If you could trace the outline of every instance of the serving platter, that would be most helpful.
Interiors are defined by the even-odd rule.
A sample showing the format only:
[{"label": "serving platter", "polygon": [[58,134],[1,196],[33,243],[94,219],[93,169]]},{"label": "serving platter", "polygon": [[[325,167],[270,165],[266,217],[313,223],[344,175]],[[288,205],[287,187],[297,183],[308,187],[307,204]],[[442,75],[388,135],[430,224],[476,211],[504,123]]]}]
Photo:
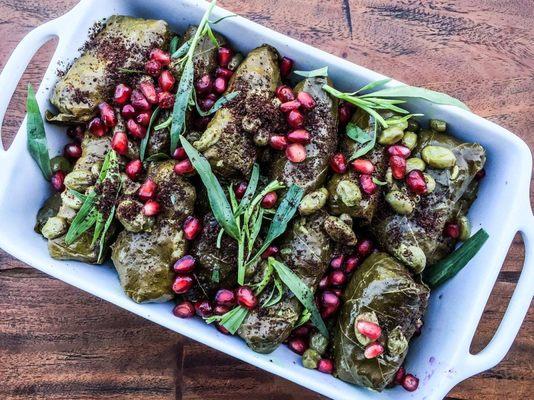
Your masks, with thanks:
[{"label": "serving platter", "polygon": [[[44,240],[32,231],[35,213],[49,193],[47,185],[25,148],[25,121],[8,152],[0,152],[0,227],[0,246],[16,257],[33,266],[60,279],[180,333],[336,399],[353,398],[442,398],[457,382],[494,365],[506,354],[519,328],[530,303],[534,289],[534,264],[532,244],[534,222],[528,199],[531,165],[531,156],[527,146],[510,132],[472,114],[455,108],[414,101],[410,103],[410,110],[425,113],[426,117],[442,118],[448,121],[453,133],[462,139],[480,142],[488,151],[487,177],[482,185],[479,198],[471,209],[470,217],[475,227],[482,226],[490,233],[490,240],[469,266],[452,281],[433,293],[423,336],[415,340],[407,362],[408,368],[421,378],[420,388],[413,395],[398,388],[379,394],[347,384],[328,376],[302,368],[298,357],[283,347],[270,355],[264,356],[251,352],[240,339],[224,336],[200,321],[178,320],[170,313],[171,305],[137,305],[124,296],[112,267],[97,267],[75,262],[60,262],[50,259]],[[42,109],[46,108],[50,90],[56,79],[57,61],[69,62],[87,37],[87,31],[95,21],[115,13],[154,18],[164,18],[178,31],[183,31],[188,24],[198,22],[208,3],[197,1],[94,1],[84,0],[69,13],[34,30],[18,46],[0,76],[4,93],[0,101],[0,117],[4,114],[17,81],[34,53],[41,45],[54,36],[59,36],[59,44],[38,92],[38,99]],[[266,41],[295,58],[299,69],[312,69],[326,65],[330,66],[330,74],[340,89],[350,90],[383,76],[310,47],[241,18],[230,18],[216,27],[240,50],[247,51]],[[526,247],[525,267],[502,323],[490,345],[478,355],[469,355],[469,345],[512,238],[518,230],[522,232]],[[64,138],[63,129],[47,126],[50,146],[57,150],[62,148]],[[226,15],[225,11],[217,9],[214,17]]]}]

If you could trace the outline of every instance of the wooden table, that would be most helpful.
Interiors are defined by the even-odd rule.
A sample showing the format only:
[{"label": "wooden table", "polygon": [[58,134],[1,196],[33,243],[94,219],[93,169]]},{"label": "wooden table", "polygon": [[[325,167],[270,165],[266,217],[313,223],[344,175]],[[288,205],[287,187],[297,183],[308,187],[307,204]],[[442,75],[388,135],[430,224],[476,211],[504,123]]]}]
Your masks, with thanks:
[{"label": "wooden table", "polygon": [[[162,328],[47,276],[0,252],[0,399],[185,399],[318,399],[322,397],[287,381],[257,369]],[[429,1],[347,0],[219,0],[223,7],[336,55],[411,84],[448,92],[464,101],[477,113],[510,129],[534,147],[534,6],[531,0],[496,1],[488,0]],[[450,399],[524,399],[534,393],[534,314],[531,309],[510,352],[498,366],[458,385],[450,394]],[[25,34],[38,25],[65,13],[77,0],[0,0],[0,62],[3,66],[10,53]],[[517,236],[488,304],[472,347],[475,352],[481,350],[493,334],[507,305],[521,270],[523,251],[521,239]],[[56,43],[48,43],[35,57],[20,84],[4,124],[4,143],[10,143],[23,116],[26,84],[39,82]]]}]

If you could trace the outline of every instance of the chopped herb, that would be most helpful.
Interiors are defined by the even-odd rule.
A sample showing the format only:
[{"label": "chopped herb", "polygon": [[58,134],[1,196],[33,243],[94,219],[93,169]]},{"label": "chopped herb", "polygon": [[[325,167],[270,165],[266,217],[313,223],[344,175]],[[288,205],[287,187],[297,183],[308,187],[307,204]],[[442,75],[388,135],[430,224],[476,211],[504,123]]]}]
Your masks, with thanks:
[{"label": "chopped herb", "polygon": [[147,73],[143,70],[140,70],[124,68],[120,68],[119,67],[118,72],[122,73],[131,74],[143,74]]},{"label": "chopped herb", "polygon": [[146,150],[148,143],[152,127],[159,114],[161,110],[159,106],[153,111],[147,129],[145,137],[142,140],[140,144],[140,150],[139,148],[140,156],[140,161],[144,161]]},{"label": "chopped herb", "polygon": [[215,283],[219,283],[220,281],[220,271],[218,266],[215,266],[212,272],[211,280]]},{"label": "chopped herb", "polygon": [[43,121],[35,95],[35,93],[31,85],[28,85],[26,106],[27,110],[27,147],[32,157],[40,168],[42,173],[46,180],[50,180],[52,175],[46,135]]},{"label": "chopped herb", "polygon": [[178,36],[174,36],[171,40],[170,42],[169,49],[171,56],[176,52],[178,48],[179,40],[180,40]]},{"label": "chopped herb", "polygon": [[375,177],[372,177],[372,181],[377,185],[379,186],[383,186],[387,185],[387,182],[380,181],[380,180]]},{"label": "chopped herb", "polygon": [[239,92],[232,92],[227,94],[220,97],[208,111],[203,111],[199,106],[197,101],[196,100],[196,94],[194,94],[195,99],[195,103],[198,114],[202,116],[208,116],[213,114],[221,108],[227,103],[232,100],[239,95]]},{"label": "chopped herb", "polygon": [[213,316],[206,319],[206,323],[210,324],[216,322],[225,327],[231,334],[235,334],[245,319],[248,314],[249,310],[239,305],[221,316]]},{"label": "chopped herb", "polygon": [[144,160],[145,163],[150,162],[160,161],[167,160],[171,159],[171,158],[168,154],[164,153],[156,153],[148,157]]},{"label": "chopped herb", "polygon": [[[271,307],[279,303],[282,299],[284,291],[283,285],[281,281],[277,276],[273,280],[273,287],[268,297],[262,305],[262,307],[266,308]],[[274,293],[276,291],[277,295],[273,297]]]},{"label": "chopped herb", "polygon": [[295,323],[294,328],[296,328],[303,325],[307,322],[308,322],[311,316],[311,313],[305,308],[301,314],[298,321]]},{"label": "chopped herb", "polygon": [[189,50],[191,44],[191,40],[189,40],[182,44],[178,49],[173,52],[172,51],[171,58],[173,59],[177,59],[183,57]]},{"label": "chopped herb", "polygon": [[298,70],[294,71],[295,74],[306,78],[319,77],[327,77],[328,75],[328,68],[326,65],[325,67],[318,69],[310,71],[300,71]]}]

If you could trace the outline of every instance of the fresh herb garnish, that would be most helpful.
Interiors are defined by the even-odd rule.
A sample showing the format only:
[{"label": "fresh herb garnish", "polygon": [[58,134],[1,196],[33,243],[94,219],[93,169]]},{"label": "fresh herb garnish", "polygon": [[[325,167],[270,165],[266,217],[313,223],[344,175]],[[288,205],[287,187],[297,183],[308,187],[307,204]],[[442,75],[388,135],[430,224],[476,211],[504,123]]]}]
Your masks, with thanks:
[{"label": "fresh herb garnish", "polygon": [[169,52],[171,55],[171,56],[176,52],[178,48],[179,40],[180,40],[178,36],[174,36],[171,40],[169,46]]},{"label": "fresh herb garnish", "polygon": [[124,68],[118,68],[118,72],[128,74],[143,74],[147,73],[143,70],[140,70]]},{"label": "fresh herb garnish", "polygon": [[424,280],[431,288],[435,288],[439,286],[456,275],[460,270],[466,266],[469,261],[473,258],[485,243],[489,237],[488,233],[484,229],[480,229],[471,237],[464,242],[459,248],[442,260],[426,269],[424,273]]},{"label": "fresh herb garnish", "polygon": [[373,122],[373,130],[371,134],[365,131],[359,127],[354,123],[350,122],[347,126],[346,131],[347,136],[356,142],[360,145],[349,158],[349,161],[362,157],[374,148],[376,144],[377,132],[377,124]]},{"label": "fresh herb garnish", "polygon": [[208,111],[203,111],[199,106],[197,101],[196,100],[196,94],[194,95],[195,99],[195,103],[198,114],[202,116],[208,116],[213,114],[221,108],[227,103],[232,100],[239,95],[239,92],[232,92],[227,94],[220,97]]},{"label": "fresh herb garnish", "polygon": [[298,321],[295,323],[294,328],[296,328],[303,325],[307,322],[308,322],[311,317],[311,313],[305,308],[301,314]]},{"label": "fresh herb garnish", "polygon": [[27,110],[27,147],[32,157],[38,165],[45,179],[50,180],[52,173],[45,129],[43,121],[35,95],[35,93],[31,85],[28,85],[26,106]]},{"label": "fresh herb garnish", "polygon": [[191,40],[187,40],[189,41],[184,42],[178,49],[171,53],[171,58],[173,59],[177,59],[182,57],[188,52],[191,45]]},{"label": "fresh herb garnish", "polygon": [[226,328],[231,334],[235,334],[247,316],[249,312],[249,310],[239,305],[221,316],[213,316],[206,319],[206,323],[210,324],[214,322],[219,322],[219,324]]},{"label": "fresh herb garnish", "polygon": [[149,162],[162,161],[171,159],[171,158],[168,154],[159,152],[161,153],[156,153],[148,157],[144,160],[145,163]]},{"label": "fresh herb garnish", "polygon": [[162,109],[158,106],[153,112],[150,119],[145,136],[142,140],[140,144],[139,153],[140,151],[140,161],[144,161],[146,150],[148,144],[150,133],[152,129],[152,127],[159,114],[161,110]]},{"label": "fresh herb garnish", "polygon": [[[273,287],[269,295],[262,305],[260,305],[264,308],[266,308],[271,307],[277,304],[281,301],[283,296],[284,290],[282,282],[279,277],[274,277],[273,282]],[[276,296],[273,296],[276,291]]]},{"label": "fresh herb garnish", "polygon": [[381,181],[375,177],[372,177],[372,181],[377,185],[379,186],[383,186],[387,185],[387,182]]},{"label": "fresh herb garnish", "polygon": [[310,71],[302,71],[298,70],[294,71],[294,74],[307,78],[318,77],[327,77],[328,75],[328,68],[326,65],[325,67],[318,69]]}]

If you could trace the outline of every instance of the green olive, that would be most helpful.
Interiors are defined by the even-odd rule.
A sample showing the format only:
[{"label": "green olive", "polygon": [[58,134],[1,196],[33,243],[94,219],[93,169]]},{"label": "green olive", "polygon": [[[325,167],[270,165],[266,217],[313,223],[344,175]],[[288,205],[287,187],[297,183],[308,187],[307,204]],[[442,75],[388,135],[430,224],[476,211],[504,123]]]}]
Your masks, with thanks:
[{"label": "green olive", "polygon": [[425,162],[421,159],[416,157],[413,157],[406,160],[406,173],[408,173],[413,170],[417,170],[424,171],[426,167],[426,166]]},{"label": "green olive", "polygon": [[407,147],[411,150],[413,150],[417,144],[418,137],[415,133],[410,131],[406,131],[403,136],[402,140],[402,144]]},{"label": "green olive", "polygon": [[310,348],[305,351],[302,356],[302,363],[305,368],[312,369],[316,369],[318,364],[321,359],[321,355],[315,350]]},{"label": "green olive", "polygon": [[62,171],[66,174],[70,173],[72,170],[72,165],[65,157],[61,156],[56,156],[50,160],[50,165],[53,172]]},{"label": "green olive", "polygon": [[84,193],[87,187],[94,183],[95,177],[91,172],[82,170],[76,170],[66,175],[64,183],[67,188],[75,190],[79,192]]},{"label": "green olive", "polygon": [[422,157],[425,162],[432,167],[440,169],[444,169],[453,167],[456,163],[456,157],[452,151],[445,147],[441,146],[435,146],[431,145],[425,147],[422,151]]},{"label": "green olive", "polygon": [[328,344],[328,338],[327,338],[320,333],[319,334],[318,332],[311,335],[309,344],[310,348],[316,351],[321,355],[324,354],[327,348]]},{"label": "green olive", "polygon": [[356,245],[357,241],[357,237],[352,228],[343,222],[339,218],[332,216],[330,216],[325,219],[324,223],[324,227],[325,231],[330,237],[330,238],[336,242],[342,243],[348,246]]},{"label": "green olive", "polygon": [[457,222],[459,226],[459,232],[460,230],[459,239],[461,241],[466,241],[471,235],[471,225],[469,219],[465,216],[461,216],[458,220]]},{"label": "green olive", "polygon": [[303,197],[299,206],[299,213],[304,216],[313,214],[323,208],[328,198],[328,191],[326,188],[322,188],[308,194]]},{"label": "green olive", "polygon": [[426,255],[420,247],[413,245],[408,245],[402,242],[395,251],[395,256],[400,260],[413,269],[415,273],[421,273],[424,269],[426,265]]},{"label": "green olive", "polygon": [[83,204],[83,200],[79,198],[75,195],[71,193],[67,190],[68,191],[64,191],[61,195],[62,203],[68,207],[69,207],[75,210],[79,210],[82,206]]},{"label": "green olive", "polygon": [[378,138],[378,143],[385,145],[391,145],[396,143],[402,139],[404,135],[403,127],[398,124],[389,127],[381,131],[381,132]]},{"label": "green olive", "polygon": [[41,231],[42,235],[46,238],[51,240],[59,237],[67,232],[67,222],[63,218],[55,216],[57,217],[52,217],[48,219],[48,220],[43,227]]},{"label": "green olive", "polygon": [[395,190],[388,193],[384,198],[397,214],[404,215],[408,215],[413,212],[414,206],[410,199],[407,195],[400,191]]},{"label": "green olive", "polygon": [[341,180],[338,184],[336,188],[336,193],[339,197],[341,199],[342,203],[349,207],[355,206],[361,201],[362,197],[361,191],[359,186],[354,182],[350,180]]},{"label": "green olive", "polygon": [[387,345],[388,351],[391,355],[395,356],[399,356],[405,352],[408,348],[408,342],[406,338],[402,332],[400,326],[396,326],[388,335],[387,340]]},{"label": "green olive", "polygon": [[425,194],[429,194],[433,192],[435,190],[436,186],[436,182],[434,178],[430,175],[425,173],[423,175],[427,186],[427,190]]},{"label": "green olive", "polygon": [[437,132],[442,132],[440,133],[446,132],[447,128],[447,125],[445,121],[436,119],[431,119],[430,121],[430,125],[431,129]]}]

